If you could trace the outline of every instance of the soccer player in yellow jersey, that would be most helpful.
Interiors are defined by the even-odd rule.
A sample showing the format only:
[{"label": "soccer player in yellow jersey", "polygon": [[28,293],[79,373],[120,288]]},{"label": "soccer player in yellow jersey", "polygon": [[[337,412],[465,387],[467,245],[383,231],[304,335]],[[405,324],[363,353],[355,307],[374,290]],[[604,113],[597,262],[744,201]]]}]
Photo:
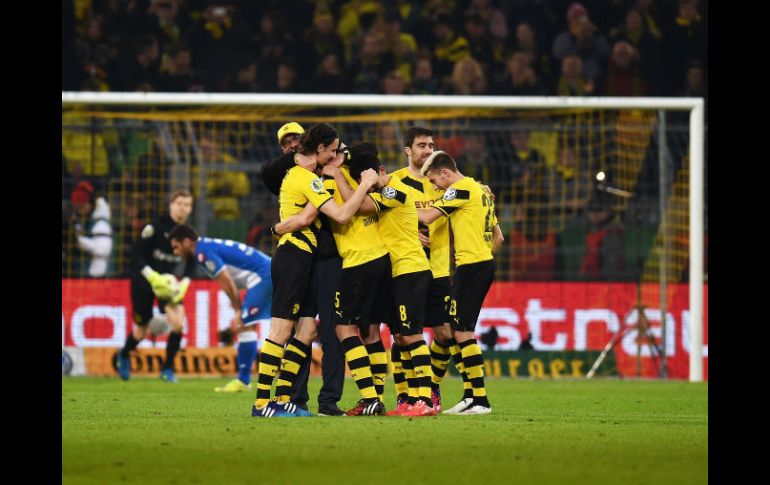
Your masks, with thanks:
[{"label": "soccer player in yellow jersey", "polygon": [[458,170],[455,162],[446,152],[436,151],[427,159],[421,170],[422,174],[428,177],[431,183],[445,190],[443,197],[430,208],[418,212],[418,219],[427,224],[445,216],[451,220],[454,237],[455,254],[457,267],[453,282],[450,312],[455,339],[461,349],[465,372],[472,385],[472,398],[465,398],[453,408],[451,414],[490,414],[491,410],[484,382],[483,360],[480,348],[474,337],[474,330],[484,300],[494,278],[493,248],[499,247],[503,240],[501,231],[496,222],[493,202],[488,191],[472,178],[463,176]]},{"label": "soccer player in yellow jersey", "polygon": [[[332,231],[342,263],[342,272],[334,299],[336,334],[341,343],[353,377],[360,391],[361,399],[347,414],[353,416],[384,414],[384,405],[381,400],[387,368],[387,358],[379,333],[380,323],[390,320],[390,262],[387,250],[380,240],[377,224],[377,216],[356,214],[346,223],[332,221]],[[363,183],[364,174],[375,171],[360,168],[351,173],[350,166],[343,166],[336,161],[324,166],[325,188],[340,205],[344,200],[337,183],[347,188],[356,186],[360,190],[358,179]],[[276,230],[283,232],[307,225],[317,213],[312,207],[308,206],[300,213],[276,226]],[[358,144],[348,149],[350,163],[370,153],[374,147],[370,144]]]},{"label": "soccer player in yellow jersey", "polygon": [[[332,223],[332,229],[339,253],[342,259],[342,272],[335,300],[335,319],[337,336],[342,344],[352,374],[361,394],[361,398],[355,407],[348,411],[348,415],[363,415],[384,414],[385,408],[381,400],[387,371],[387,358],[380,336],[380,323],[390,321],[392,316],[391,262],[387,250],[380,237],[377,214],[363,214],[359,212],[346,224]],[[344,199],[339,187],[359,187],[359,178],[363,184],[362,174],[373,170],[363,165],[360,160],[377,157],[376,148],[370,142],[351,145],[349,166],[338,168],[331,166],[325,167],[324,173],[334,178],[326,180],[327,191],[332,192],[338,203],[343,203]]]},{"label": "soccer player in yellow jersey", "polygon": [[[319,227],[316,221],[306,228],[282,235],[272,261],[273,287],[271,328],[262,350],[259,361],[256,399],[252,408],[252,417],[290,416],[307,416],[311,414],[299,408],[288,399],[299,368],[303,361],[309,357],[311,344],[317,334],[314,322],[306,325],[297,324],[298,318],[309,280],[317,241],[315,233]],[[370,188],[377,180],[377,175],[372,169],[362,174],[361,185],[345,204],[337,204],[325,189],[323,181],[310,170],[297,165],[288,171],[282,182],[279,197],[281,221],[301,212],[306,205],[311,205],[337,222],[344,224],[352,217]],[[329,124],[317,124],[301,135],[299,154],[322,164],[327,163],[335,157],[340,142],[336,129]],[[283,378],[277,383],[275,400],[269,400],[272,382],[279,368],[283,370]],[[296,335],[289,341],[291,333],[296,324]]]},{"label": "soccer player in yellow jersey", "polygon": [[[398,179],[386,173],[381,166],[374,145],[368,144],[372,149],[365,156],[355,157],[351,160],[351,174],[366,168],[380,169],[379,181],[376,188],[381,190],[371,194],[371,199],[366,198],[359,209],[358,214],[377,214],[379,235],[389,254],[392,268],[393,300],[391,308],[391,316],[387,321],[396,344],[408,354],[414,368],[414,375],[409,381],[407,401],[400,404],[387,415],[420,416],[436,415],[431,398],[431,366],[430,353],[422,335],[428,291],[432,278],[429,262],[418,237],[418,227],[417,208],[408,188]],[[335,180],[343,198],[348,198],[353,193],[352,188],[344,178],[339,177]]]},{"label": "soccer player in yellow jersey", "polygon": [[[431,383],[432,403],[437,412],[441,412],[441,402],[440,385],[449,363],[450,353],[464,381],[466,397],[472,397],[470,383],[464,375],[460,348],[454,340],[449,322],[450,284],[450,260],[449,221],[445,218],[440,218],[428,225],[420,224],[420,237],[430,262],[432,277],[428,292],[425,325],[433,329],[434,339],[430,346],[432,368]],[[434,143],[432,131],[426,127],[413,126],[406,131],[403,138],[404,152],[408,161],[408,166],[395,171],[391,175],[405,184],[418,209],[432,206],[434,202],[443,196],[443,189],[437,189],[420,171],[424,163],[434,153]],[[397,407],[408,400],[405,374],[411,374],[414,367],[406,351],[395,344],[390,355],[393,366],[393,375],[398,395]]]},{"label": "soccer player in yellow jersey", "polygon": [[[341,346],[335,333],[333,301],[342,265],[331,230],[331,224],[326,216],[322,214],[317,217],[322,224],[317,236],[317,249],[313,252],[314,259],[309,286],[306,292],[307,299],[302,302],[299,316],[300,324],[314,324],[318,315],[318,337],[323,349],[322,364],[323,384],[318,394],[318,416],[344,416],[345,412],[336,405],[342,397],[345,369],[345,361]],[[299,140],[305,128],[295,122],[288,122],[278,129],[277,138],[284,155],[262,165],[261,177],[269,191],[278,198],[282,181],[289,169],[298,164],[306,168],[316,167],[316,174],[320,175],[322,167],[315,160],[296,152],[299,147]],[[299,369],[291,401],[306,410],[309,399],[307,385],[311,362],[308,358]],[[307,221],[300,225],[296,219],[305,220],[305,214],[293,216],[271,227],[271,233],[276,236],[301,229],[309,225],[318,213],[311,203],[305,209],[313,209],[312,214],[308,214]],[[349,155],[349,150],[341,141],[334,159],[328,163],[341,165]],[[278,379],[284,381],[279,374]]]}]

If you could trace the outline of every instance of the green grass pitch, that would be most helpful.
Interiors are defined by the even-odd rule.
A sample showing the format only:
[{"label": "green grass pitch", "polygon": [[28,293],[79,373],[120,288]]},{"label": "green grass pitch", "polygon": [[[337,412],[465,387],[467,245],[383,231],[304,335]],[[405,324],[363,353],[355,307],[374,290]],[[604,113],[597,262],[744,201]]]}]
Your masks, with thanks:
[{"label": "green grass pitch", "polygon": [[[292,418],[261,419],[249,417],[254,394],[220,394],[212,391],[228,379],[183,379],[176,385],[145,377],[123,382],[116,378],[62,378],[62,483],[195,483],[308,484],[312,483],[411,484],[507,483],[560,484],[702,484],[708,482],[708,385],[678,381],[554,380],[487,379],[493,414],[487,416]],[[461,395],[462,381],[449,377],[442,386],[445,408],[454,405]],[[350,408],[359,396],[353,380],[347,380],[341,407]],[[311,411],[315,411],[320,378],[310,379]],[[390,410],[395,394],[389,377],[384,400]]]}]

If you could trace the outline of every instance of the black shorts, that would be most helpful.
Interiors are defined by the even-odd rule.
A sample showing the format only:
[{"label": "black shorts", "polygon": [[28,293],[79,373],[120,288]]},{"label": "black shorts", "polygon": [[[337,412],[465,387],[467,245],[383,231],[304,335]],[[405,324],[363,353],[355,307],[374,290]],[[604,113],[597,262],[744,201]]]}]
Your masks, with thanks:
[{"label": "black shorts", "polygon": [[495,267],[494,260],[464,265],[457,267],[452,286],[452,299],[450,307],[450,313],[452,328],[456,331],[474,331],[483,302],[494,278]]},{"label": "black shorts", "polygon": [[[304,300],[301,305],[300,317],[316,317],[320,315],[322,307],[326,308],[329,314],[329,302],[333,297],[334,293],[337,289],[341,270],[341,258],[337,257],[332,257],[324,260],[314,259],[311,274],[310,282],[306,291]],[[325,298],[330,294],[332,296],[322,303],[321,298]],[[330,284],[335,286],[329,287]]]},{"label": "black shorts", "polygon": [[404,274],[393,278],[394,315],[388,323],[391,333],[405,336],[421,334],[423,330],[428,291],[432,278],[430,270]]},{"label": "black shorts", "polygon": [[[147,325],[153,316],[153,304],[156,298],[148,281],[143,276],[136,276],[131,278],[130,294],[133,319],[136,325],[143,327]],[[167,300],[158,300],[159,309],[161,313],[165,313],[165,307],[168,302]]]},{"label": "black shorts", "polygon": [[368,331],[368,326],[373,323],[389,322],[392,317],[392,283],[390,258],[387,254],[377,259],[357,266],[342,269],[338,290],[335,296],[335,316],[334,321],[336,325],[355,325],[364,332]]},{"label": "black shorts", "polygon": [[277,248],[271,262],[271,267],[273,287],[272,300],[272,317],[290,320],[295,320],[299,319],[302,304],[309,286],[313,260],[312,254],[297,247],[288,241]]},{"label": "black shorts", "polygon": [[439,326],[450,322],[449,309],[451,297],[450,277],[446,277],[436,278],[432,279],[428,289],[425,325],[429,327]]}]

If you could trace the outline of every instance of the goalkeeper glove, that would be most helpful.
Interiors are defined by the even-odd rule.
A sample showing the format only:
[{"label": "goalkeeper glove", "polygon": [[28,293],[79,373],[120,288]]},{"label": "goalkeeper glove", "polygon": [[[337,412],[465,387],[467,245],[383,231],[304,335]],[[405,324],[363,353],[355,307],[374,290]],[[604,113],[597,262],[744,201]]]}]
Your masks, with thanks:
[{"label": "goalkeeper glove", "polygon": [[171,301],[173,304],[177,304],[181,303],[186,293],[189,288],[191,281],[189,277],[184,277],[179,283],[176,292]]},{"label": "goalkeeper glove", "polygon": [[169,300],[173,295],[173,290],[169,281],[169,280],[148,266],[145,266],[141,271],[141,273],[147,280],[150,284],[153,292],[158,299]]}]

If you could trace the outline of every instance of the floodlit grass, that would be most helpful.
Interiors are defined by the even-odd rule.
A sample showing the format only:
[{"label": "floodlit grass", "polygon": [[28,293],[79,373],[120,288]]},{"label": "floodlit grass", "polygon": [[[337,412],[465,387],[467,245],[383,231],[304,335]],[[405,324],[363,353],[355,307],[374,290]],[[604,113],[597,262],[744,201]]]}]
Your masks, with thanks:
[{"label": "floodlit grass", "polygon": [[[220,394],[212,391],[227,379],[182,379],[178,386],[146,377],[124,382],[117,378],[64,378],[62,382],[62,483],[276,483],[455,484],[459,483],[614,484],[702,484],[708,481],[708,385],[678,381],[554,380],[487,379],[493,414],[485,416],[446,416],[415,418],[375,417],[251,418],[252,393]],[[460,379],[448,378],[442,386],[445,408],[455,404],[462,393]],[[346,380],[341,408],[351,408],[359,397],[353,380]],[[320,379],[310,379],[311,411],[315,413]],[[393,385],[389,378],[385,399],[388,410],[394,405]]]}]

